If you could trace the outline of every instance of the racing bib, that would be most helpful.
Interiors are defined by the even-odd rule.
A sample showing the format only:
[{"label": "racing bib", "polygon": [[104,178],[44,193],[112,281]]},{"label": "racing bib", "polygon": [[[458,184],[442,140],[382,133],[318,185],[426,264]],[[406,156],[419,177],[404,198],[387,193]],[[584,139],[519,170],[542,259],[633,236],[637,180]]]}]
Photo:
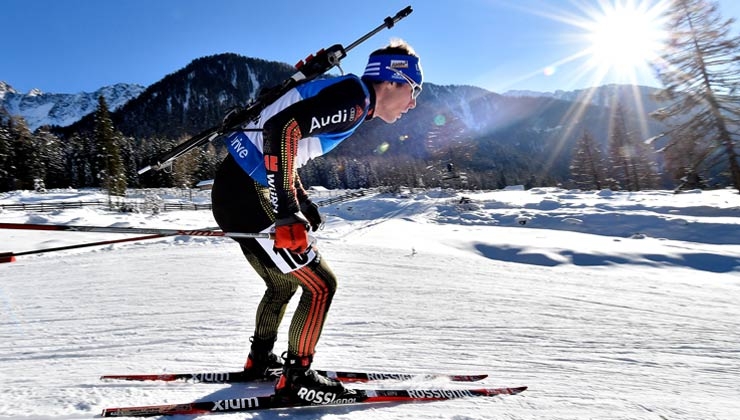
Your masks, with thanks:
[{"label": "racing bib", "polygon": [[[309,248],[307,252],[303,254],[295,254],[285,249],[274,249],[274,239],[259,238],[255,239],[270,257],[277,267],[284,273],[289,273],[302,267],[312,262],[317,257],[317,253],[314,248],[315,238],[309,235]],[[261,232],[262,233],[274,233],[274,224]]]}]

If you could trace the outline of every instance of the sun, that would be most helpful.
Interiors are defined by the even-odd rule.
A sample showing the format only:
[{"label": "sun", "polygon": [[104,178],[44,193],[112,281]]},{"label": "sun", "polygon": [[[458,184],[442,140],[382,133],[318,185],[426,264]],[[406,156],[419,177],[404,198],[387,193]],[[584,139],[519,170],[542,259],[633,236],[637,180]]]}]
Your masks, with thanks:
[{"label": "sun", "polygon": [[585,30],[585,36],[588,46],[586,52],[589,67],[601,75],[611,74],[621,79],[636,79],[638,73],[651,71],[651,66],[659,57],[664,45],[667,33],[665,29],[665,2],[634,1],[630,0],[623,1],[618,0],[614,3],[600,1],[600,10],[592,10],[589,14],[589,19],[583,20],[580,26]]}]

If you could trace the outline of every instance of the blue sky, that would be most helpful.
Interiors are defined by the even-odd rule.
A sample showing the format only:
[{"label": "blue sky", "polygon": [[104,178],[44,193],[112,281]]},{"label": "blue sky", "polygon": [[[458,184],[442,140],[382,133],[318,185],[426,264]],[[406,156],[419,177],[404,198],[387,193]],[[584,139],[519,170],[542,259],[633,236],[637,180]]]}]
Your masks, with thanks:
[{"label": "blue sky", "polygon": [[[102,86],[121,82],[150,85],[199,57],[227,52],[293,64],[319,49],[338,43],[346,46],[407,5],[412,5],[414,12],[392,29],[383,31],[350,52],[342,66],[346,72],[361,73],[368,53],[384,45],[393,37],[402,38],[414,46],[421,57],[426,81],[438,84],[470,84],[501,93],[513,89],[525,89],[543,91],[566,90],[613,82],[624,83],[634,80],[640,84],[658,86],[648,69],[632,69],[628,71],[593,65],[593,54],[585,53],[593,44],[589,29],[596,18],[618,6],[650,11],[658,7],[661,0],[466,0],[380,1],[362,2],[323,0],[300,2],[284,0],[132,0],[118,1],[96,0],[2,0],[3,21],[0,30],[3,47],[0,57],[0,78],[22,93],[36,87],[45,92],[70,93],[95,90]],[[724,18],[740,17],[740,1],[720,0],[720,12]],[[624,28],[625,37],[635,32]]]}]

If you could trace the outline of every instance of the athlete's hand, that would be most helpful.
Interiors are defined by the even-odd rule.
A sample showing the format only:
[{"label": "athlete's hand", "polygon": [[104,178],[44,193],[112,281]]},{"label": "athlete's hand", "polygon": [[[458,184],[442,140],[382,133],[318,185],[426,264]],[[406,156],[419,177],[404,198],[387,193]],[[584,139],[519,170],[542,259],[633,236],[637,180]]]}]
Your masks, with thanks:
[{"label": "athlete's hand", "polygon": [[286,249],[292,253],[301,254],[305,253],[309,249],[308,230],[308,223],[302,218],[296,216],[289,218],[276,220],[274,247],[278,249]]},{"label": "athlete's hand", "polygon": [[318,206],[309,199],[308,199],[300,203],[300,210],[310,224],[311,228],[314,232],[323,227],[324,223],[324,219],[319,211]]}]

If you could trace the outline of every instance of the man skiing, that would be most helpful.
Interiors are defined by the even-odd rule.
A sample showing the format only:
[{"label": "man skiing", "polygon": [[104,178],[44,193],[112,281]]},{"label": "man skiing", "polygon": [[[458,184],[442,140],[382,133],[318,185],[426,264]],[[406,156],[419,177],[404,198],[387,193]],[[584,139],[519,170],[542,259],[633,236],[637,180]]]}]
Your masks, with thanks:
[{"label": "man skiing", "polygon": [[[256,321],[250,352],[244,367],[246,378],[269,378],[276,369],[283,369],[275,388],[276,397],[290,401],[315,402],[318,394],[325,403],[341,395],[344,388],[340,382],[321,375],[309,368],[337,285],[336,277],[309,239],[308,230],[317,231],[324,222],[316,204],[312,203],[301,183],[296,170],[311,159],[327,153],[352,134],[363,121],[376,118],[391,124],[416,105],[416,99],[421,91],[422,71],[418,57],[411,47],[403,41],[395,41],[371,54],[362,77],[351,74],[331,79],[310,81],[296,86],[262,111],[258,119],[226,139],[229,153],[217,171],[212,192],[213,214],[220,227],[227,232],[274,231],[274,240],[236,238],[246,258],[268,287],[256,311]],[[284,364],[273,352],[279,326],[288,303],[300,286],[302,294],[289,328],[288,349]]]}]

